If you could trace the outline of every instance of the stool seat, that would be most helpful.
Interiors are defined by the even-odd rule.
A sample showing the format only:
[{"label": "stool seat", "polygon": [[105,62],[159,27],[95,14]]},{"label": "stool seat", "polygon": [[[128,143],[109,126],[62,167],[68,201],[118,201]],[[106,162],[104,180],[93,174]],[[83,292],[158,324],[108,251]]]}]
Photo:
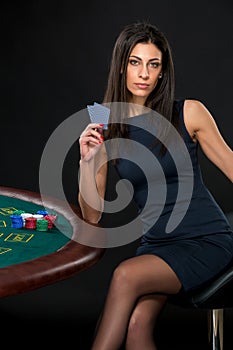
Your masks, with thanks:
[{"label": "stool seat", "polygon": [[177,295],[170,298],[170,302],[183,307],[190,308],[214,309],[231,308],[233,307],[233,260],[226,271],[206,286],[199,289],[192,293],[187,294],[181,293]]},{"label": "stool seat", "polygon": [[233,308],[233,260],[232,262],[226,271],[206,286],[192,293],[186,294],[182,293],[182,292],[177,295],[169,297],[172,304],[186,308],[205,309],[207,310],[208,332],[208,341],[209,345],[212,350],[223,350],[224,343],[223,330],[224,310],[227,308]]},{"label": "stool seat", "polygon": [[[199,309],[206,309],[208,316],[208,334],[209,344],[212,350],[223,350],[223,327],[224,309],[229,308],[233,308],[233,259],[226,269],[213,280],[204,286],[190,293],[183,293],[182,291],[178,294],[170,297],[169,300],[172,304],[186,308]],[[226,214],[232,228],[233,226],[233,212]]]},{"label": "stool seat", "polygon": [[177,295],[170,297],[170,302],[175,305],[185,308],[205,309],[207,310],[208,332],[208,341],[210,349],[215,350],[223,350],[224,343],[223,330],[224,310],[227,308],[233,308],[233,260],[232,262],[226,271],[220,276],[203,288],[192,293],[186,294],[182,293],[182,292]]}]

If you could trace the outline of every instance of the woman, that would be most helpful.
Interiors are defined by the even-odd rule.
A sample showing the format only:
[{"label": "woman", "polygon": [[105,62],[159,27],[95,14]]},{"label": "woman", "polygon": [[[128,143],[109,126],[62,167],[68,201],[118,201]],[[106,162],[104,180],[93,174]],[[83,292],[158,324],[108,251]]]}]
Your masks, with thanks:
[{"label": "woman", "polygon": [[[233,233],[223,213],[203,183],[197,159],[197,149],[199,145],[208,158],[233,182],[233,153],[220,134],[213,118],[210,113],[202,103],[196,100],[175,101],[174,96],[174,70],[170,46],[165,36],[153,25],[146,23],[136,23],[126,26],[115,42],[104,103],[119,102],[129,103],[129,118],[141,106],[157,112],[176,128],[184,141],[193,166],[193,192],[185,216],[168,236],[166,226],[173,209],[177,194],[176,188],[178,179],[175,174],[168,150],[159,139],[153,144],[152,139],[143,127],[111,123],[106,134],[102,131],[103,125],[95,123],[89,124],[80,136],[80,182],[79,201],[84,220],[94,224],[98,223],[104,210],[104,201],[108,168],[105,162],[108,152],[103,139],[126,138],[140,142],[152,151],[163,167],[168,185],[168,194],[159,219],[147,228],[145,218],[152,219],[153,211],[150,207],[144,218],[143,226],[147,229],[143,231],[142,239],[135,256],[120,263],[113,274],[104,309],[91,350],[110,350],[119,349],[124,342],[127,350],[156,349],[154,338],[154,329],[156,322],[170,295],[182,292],[187,293],[205,284],[226,268],[233,256]],[[125,178],[133,182],[135,200],[140,212],[145,204],[146,192],[143,176],[127,159],[122,158],[113,162],[121,178]],[[146,122],[146,113],[136,113],[138,118]],[[95,175],[95,166],[97,158],[102,164]],[[166,135],[169,136],[169,127]]]}]

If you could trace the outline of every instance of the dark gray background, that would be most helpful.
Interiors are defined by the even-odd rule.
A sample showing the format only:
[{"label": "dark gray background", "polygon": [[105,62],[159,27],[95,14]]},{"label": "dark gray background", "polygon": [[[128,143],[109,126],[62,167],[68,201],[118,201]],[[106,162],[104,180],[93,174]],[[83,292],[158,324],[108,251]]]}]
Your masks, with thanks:
[{"label": "dark gray background", "polygon": [[[167,35],[173,50],[176,72],[176,98],[192,97],[201,100],[213,114],[220,129],[229,145],[233,148],[232,111],[233,52],[232,45],[233,21],[233,6],[230,0],[216,1],[199,0],[194,2],[165,0],[161,1],[87,1],[80,4],[76,1],[32,1],[3,1],[0,6],[1,24],[1,138],[1,170],[0,175],[1,185],[31,190],[39,192],[39,172],[40,158],[47,140],[58,125],[67,118],[95,101],[101,102],[105,88],[112,48],[116,37],[124,25],[137,20],[148,20],[154,23]],[[103,303],[112,271],[119,261],[133,254],[137,241],[126,246],[108,250],[102,261],[88,271],[63,282],[32,292],[0,300],[1,318],[7,320],[6,329],[20,329],[19,344],[26,346],[28,342],[28,334],[33,334],[36,343],[45,343],[44,333],[50,335],[45,341],[53,346],[62,340],[69,342],[71,338],[76,349],[89,349],[94,326]],[[204,312],[177,309],[169,305],[162,317],[160,335],[161,349],[169,348],[169,340],[185,349],[198,345],[199,350],[206,342],[206,316]],[[232,185],[228,179],[200,153],[200,157],[204,178],[211,191],[226,213],[232,211]],[[78,159],[78,144],[73,144],[64,164],[64,188],[69,201],[76,203]],[[232,324],[232,314],[227,311],[228,322]],[[226,338],[229,331],[226,324]]]}]

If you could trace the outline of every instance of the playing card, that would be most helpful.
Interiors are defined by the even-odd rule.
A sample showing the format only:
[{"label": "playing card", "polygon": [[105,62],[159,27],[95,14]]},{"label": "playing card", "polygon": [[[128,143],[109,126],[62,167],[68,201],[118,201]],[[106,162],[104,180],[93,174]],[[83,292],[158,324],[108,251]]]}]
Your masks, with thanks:
[{"label": "playing card", "polygon": [[108,125],[108,121],[110,112],[110,109],[98,103],[94,102],[94,105],[87,105],[87,107],[92,124],[93,123],[95,123],[104,124],[104,125],[103,129],[107,129]]}]

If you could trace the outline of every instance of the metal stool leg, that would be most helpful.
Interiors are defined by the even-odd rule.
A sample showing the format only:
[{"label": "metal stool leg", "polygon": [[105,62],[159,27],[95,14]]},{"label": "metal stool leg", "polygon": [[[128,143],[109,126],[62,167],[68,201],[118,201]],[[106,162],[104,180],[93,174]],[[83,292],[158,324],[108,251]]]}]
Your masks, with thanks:
[{"label": "metal stool leg", "polygon": [[213,310],[208,310],[208,336],[210,348],[213,350],[223,350],[223,317],[224,309],[211,309]]}]

